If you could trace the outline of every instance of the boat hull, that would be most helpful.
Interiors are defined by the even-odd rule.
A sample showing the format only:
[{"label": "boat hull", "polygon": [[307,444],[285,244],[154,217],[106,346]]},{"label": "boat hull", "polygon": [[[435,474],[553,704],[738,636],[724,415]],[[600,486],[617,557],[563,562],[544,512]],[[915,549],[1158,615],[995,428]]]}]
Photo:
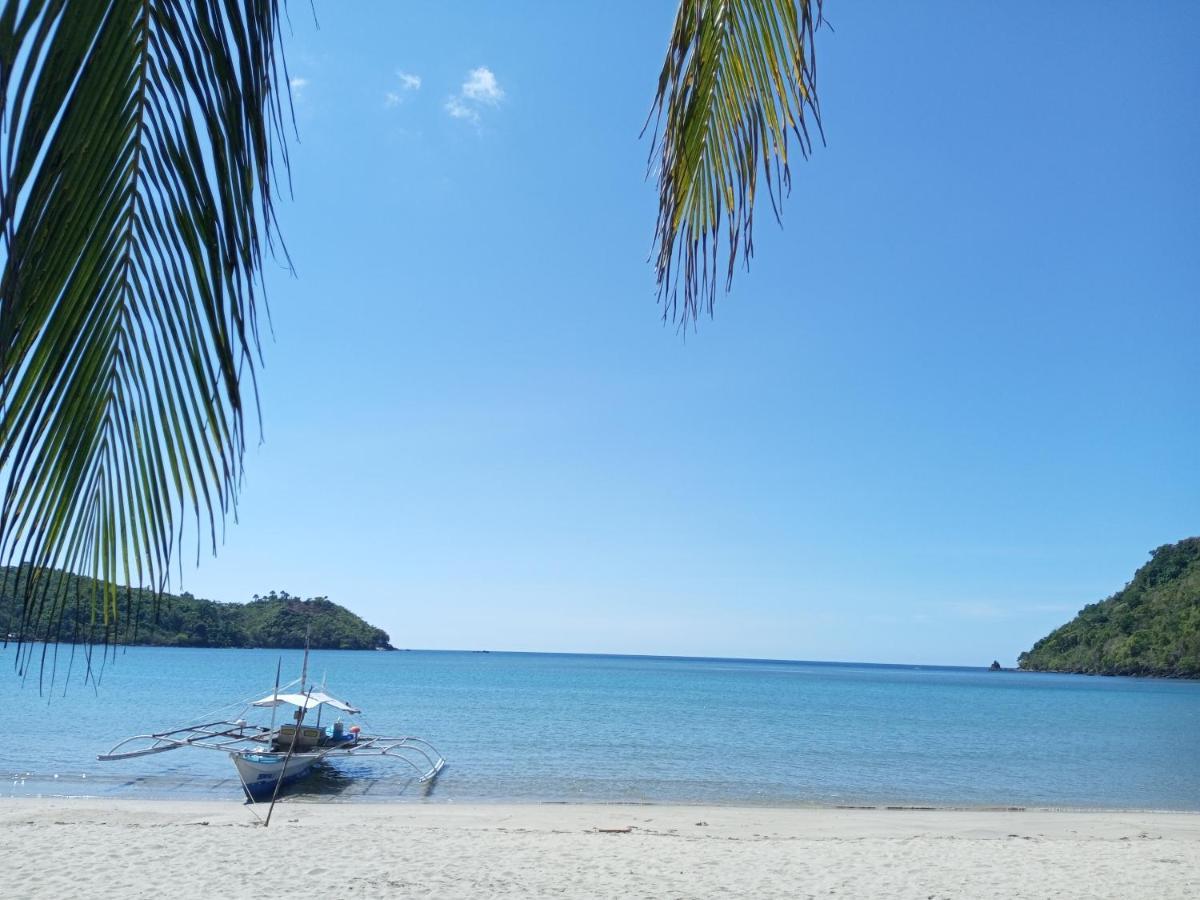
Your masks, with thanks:
[{"label": "boat hull", "polygon": [[282,787],[293,784],[308,775],[313,766],[320,760],[322,754],[310,753],[295,753],[289,759],[285,753],[230,753],[231,757],[238,772],[248,797],[254,802],[270,801],[274,795],[277,783]]}]

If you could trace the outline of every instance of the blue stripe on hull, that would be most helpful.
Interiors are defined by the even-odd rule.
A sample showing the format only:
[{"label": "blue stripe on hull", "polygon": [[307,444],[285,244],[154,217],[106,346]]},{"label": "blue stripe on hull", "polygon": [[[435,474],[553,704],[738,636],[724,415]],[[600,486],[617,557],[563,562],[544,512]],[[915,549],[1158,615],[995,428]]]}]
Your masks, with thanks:
[{"label": "blue stripe on hull", "polygon": [[[230,754],[233,762],[239,773],[245,792],[253,802],[269,801],[275,793],[280,771],[285,769],[283,757],[271,754]],[[308,775],[317,760],[307,755],[294,757],[286,762],[286,773],[279,784],[281,788],[295,783]]]},{"label": "blue stripe on hull", "polygon": [[[276,781],[272,779],[258,781],[244,785],[245,792],[253,802],[267,802],[271,800],[275,791]],[[280,785],[281,789],[297,782],[309,775],[310,769],[296,774],[285,776]]]}]

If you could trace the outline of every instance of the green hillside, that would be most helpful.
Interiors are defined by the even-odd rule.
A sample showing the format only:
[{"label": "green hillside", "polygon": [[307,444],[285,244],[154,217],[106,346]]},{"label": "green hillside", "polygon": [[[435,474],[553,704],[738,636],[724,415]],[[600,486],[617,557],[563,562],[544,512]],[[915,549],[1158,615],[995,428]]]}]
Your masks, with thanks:
[{"label": "green hillside", "polygon": [[[54,637],[63,642],[104,641],[159,646],[303,648],[307,632],[311,634],[311,646],[316,649],[392,649],[387,633],[325,597],[304,599],[275,591],[246,603],[223,603],[197,598],[189,594],[161,596],[157,609],[150,592],[121,590],[118,596],[120,615],[115,628],[91,620],[92,597],[98,598],[98,586],[93,580],[51,571],[38,581],[33,594],[63,592],[68,601],[62,623],[48,623],[43,619],[32,638]],[[0,640],[6,634],[19,632],[23,599],[27,588],[28,569],[0,568]]]},{"label": "green hillside", "polygon": [[1024,670],[1107,674],[1200,677],[1200,538],[1192,538],[1157,548],[1124,589],[1105,600],[1087,606],[1072,620],[1036,643],[1031,650],[1018,656],[1018,666]]}]

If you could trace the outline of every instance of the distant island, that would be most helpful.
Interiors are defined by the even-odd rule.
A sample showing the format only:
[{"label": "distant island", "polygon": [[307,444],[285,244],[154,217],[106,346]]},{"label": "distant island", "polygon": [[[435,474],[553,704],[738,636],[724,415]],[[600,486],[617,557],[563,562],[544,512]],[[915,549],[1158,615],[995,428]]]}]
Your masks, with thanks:
[{"label": "distant island", "polygon": [[1200,538],[1189,538],[1174,544],[1161,546],[1152,552],[1150,561],[1140,568],[1126,587],[1107,599],[1084,607],[1073,620],[1054,631],[1017,658],[1022,670],[1114,675],[1133,675],[1200,678]]},{"label": "distant island", "polygon": [[[161,596],[156,606],[152,592],[120,589],[118,596],[121,618],[106,638],[112,642],[156,646],[293,649],[304,647],[307,632],[313,649],[392,650],[389,635],[326,597],[300,598],[283,591],[257,595],[248,603],[226,603],[198,598],[188,593]],[[106,636],[103,624],[91,622],[92,597],[99,595],[96,581],[52,570],[44,574],[44,587],[51,592],[64,592],[67,599],[62,625],[52,630],[65,643],[104,641]],[[0,639],[19,630],[28,568],[0,568]],[[44,623],[36,637],[46,635]]]}]

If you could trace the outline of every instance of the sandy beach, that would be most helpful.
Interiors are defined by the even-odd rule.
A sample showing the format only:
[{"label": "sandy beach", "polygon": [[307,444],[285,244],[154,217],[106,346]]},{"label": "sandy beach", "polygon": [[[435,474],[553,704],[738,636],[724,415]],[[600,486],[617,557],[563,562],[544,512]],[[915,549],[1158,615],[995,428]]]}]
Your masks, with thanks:
[{"label": "sandy beach", "polygon": [[1179,898],[1200,896],[1200,815],[1142,812],[741,808],[691,806],[326,804],[288,801],[277,806],[270,828],[262,828],[249,808],[235,803],[75,799],[9,799],[0,810],[0,849],[6,870],[0,894],[7,897],[189,897],[203,894],[236,898],[296,892],[305,896],[392,897],[719,897],[1062,898]]}]

